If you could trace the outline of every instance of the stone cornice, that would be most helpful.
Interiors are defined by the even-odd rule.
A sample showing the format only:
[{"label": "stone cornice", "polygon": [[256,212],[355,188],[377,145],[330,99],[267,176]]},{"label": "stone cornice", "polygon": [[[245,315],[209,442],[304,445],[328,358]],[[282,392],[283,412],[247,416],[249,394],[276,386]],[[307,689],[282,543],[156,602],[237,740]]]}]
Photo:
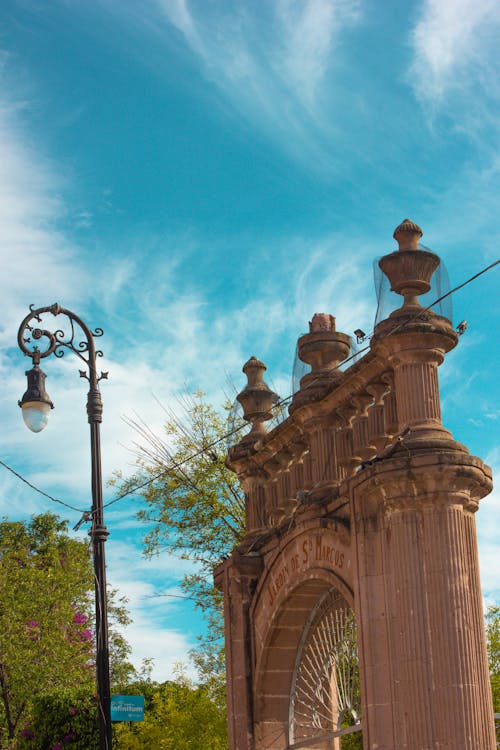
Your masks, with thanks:
[{"label": "stone cornice", "polygon": [[422,509],[429,505],[460,505],[467,511],[474,512],[478,509],[479,500],[488,494],[492,487],[492,470],[477,457],[454,450],[431,451],[410,451],[404,455],[394,456],[359,471],[346,482],[354,496],[363,496],[362,515],[369,515],[389,510]]},{"label": "stone cornice", "polygon": [[372,381],[378,382],[387,370],[387,363],[370,351],[361,359],[356,362],[342,374],[341,380],[336,382],[333,389],[320,399],[297,407],[287,419],[261,438],[258,442],[244,450],[232,449],[228,461],[228,466],[241,476],[252,475],[256,468],[266,470],[266,463],[270,474],[274,474],[280,463],[271,463],[281,452],[287,450],[296,455],[293,444],[306,441],[304,425],[312,420],[331,419],[333,426],[336,410],[344,405],[348,404],[356,393],[362,393]]}]

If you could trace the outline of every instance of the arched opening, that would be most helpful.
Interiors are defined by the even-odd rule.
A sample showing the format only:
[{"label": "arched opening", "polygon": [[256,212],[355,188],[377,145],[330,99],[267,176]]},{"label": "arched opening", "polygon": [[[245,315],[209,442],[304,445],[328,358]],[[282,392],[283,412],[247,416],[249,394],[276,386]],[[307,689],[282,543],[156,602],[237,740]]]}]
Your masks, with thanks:
[{"label": "arched opening", "polygon": [[362,747],[359,690],[359,677],[354,613],[347,600],[348,591],[341,592],[342,583],[333,586],[332,577],[320,579],[311,577],[299,584],[282,603],[270,624],[258,664],[254,698],[256,750],[298,750],[305,747],[314,750],[349,750]]},{"label": "arched opening", "polygon": [[361,713],[359,687],[359,669],[354,612],[337,589],[332,588],[319,599],[306,624],[296,656],[290,698],[289,721],[289,749],[310,747],[338,750],[354,743],[341,739],[361,730]]}]

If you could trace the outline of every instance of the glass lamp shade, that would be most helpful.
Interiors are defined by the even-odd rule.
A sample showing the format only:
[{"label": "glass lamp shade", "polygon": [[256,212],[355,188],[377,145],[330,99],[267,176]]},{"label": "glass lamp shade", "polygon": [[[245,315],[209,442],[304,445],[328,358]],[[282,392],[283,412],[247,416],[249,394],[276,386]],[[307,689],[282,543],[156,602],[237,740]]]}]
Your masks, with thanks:
[{"label": "glass lamp shade", "polygon": [[22,413],[25,424],[32,432],[37,433],[42,431],[47,425],[51,409],[51,404],[43,401],[29,401],[22,404]]}]

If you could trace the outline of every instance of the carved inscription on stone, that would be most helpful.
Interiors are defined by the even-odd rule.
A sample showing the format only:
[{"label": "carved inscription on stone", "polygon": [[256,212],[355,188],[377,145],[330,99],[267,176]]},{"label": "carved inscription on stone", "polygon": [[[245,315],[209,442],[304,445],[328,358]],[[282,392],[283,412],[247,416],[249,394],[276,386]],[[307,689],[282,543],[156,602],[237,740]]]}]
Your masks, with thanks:
[{"label": "carved inscription on stone", "polygon": [[329,531],[311,532],[299,536],[283,550],[274,563],[268,577],[267,590],[267,597],[269,605],[273,605],[280,591],[292,583],[295,577],[310,568],[319,566],[331,569],[343,578],[348,577],[350,565],[349,550],[339,539],[336,535]]}]

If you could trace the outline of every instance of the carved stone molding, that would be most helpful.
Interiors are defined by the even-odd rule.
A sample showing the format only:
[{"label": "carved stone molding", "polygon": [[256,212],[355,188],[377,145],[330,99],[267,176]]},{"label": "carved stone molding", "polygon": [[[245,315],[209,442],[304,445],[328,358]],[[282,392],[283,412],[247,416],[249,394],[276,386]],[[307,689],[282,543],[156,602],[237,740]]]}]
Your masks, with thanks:
[{"label": "carved stone molding", "polygon": [[492,487],[491,469],[476,457],[459,453],[444,453],[440,454],[422,455],[414,455],[408,458],[393,458],[381,461],[358,473],[350,481],[354,495],[359,498],[358,511],[363,516],[382,516],[389,513],[411,509],[420,510],[428,506],[436,507],[440,505],[456,505],[471,513],[475,513],[478,508],[479,500],[490,492]]},{"label": "carved stone molding", "polygon": [[[393,233],[400,248],[379,261],[395,292],[402,296],[401,307],[377,325],[365,355],[339,367],[349,348],[348,336],[337,332],[333,315],[315,314],[308,333],[298,339],[299,357],[311,366],[291,404],[288,418],[268,432],[263,429],[275,398],[261,379],[265,366],[252,358],[245,367],[249,383],[240,396],[252,432],[230,450],[227,465],[238,475],[246,495],[247,531],[237,550],[216,571],[216,584],[224,590],[230,750],[285,750],[306,745],[294,741],[298,714],[307,707],[308,747],[338,747],[337,733],[321,734],[316,704],[293,699],[297,659],[319,598],[337,591],[354,610],[357,624],[363,742],[366,747],[393,750],[449,747],[464,750],[495,750],[474,517],[480,501],[492,489],[491,470],[453,439],[441,422],[438,367],[459,338],[450,321],[422,307],[417,297],[427,291],[440,258],[418,246],[423,230],[407,218]],[[314,696],[318,683],[315,667],[309,678]]]}]

